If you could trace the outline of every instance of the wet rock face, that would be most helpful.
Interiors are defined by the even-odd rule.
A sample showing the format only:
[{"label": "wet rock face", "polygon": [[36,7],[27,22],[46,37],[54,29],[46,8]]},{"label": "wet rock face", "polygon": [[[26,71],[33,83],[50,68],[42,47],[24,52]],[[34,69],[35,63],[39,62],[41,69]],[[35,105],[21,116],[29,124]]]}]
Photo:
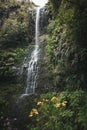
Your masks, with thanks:
[{"label": "wet rock face", "polygon": [[42,9],[41,7],[40,18],[40,30],[41,34],[45,32],[46,30],[46,28],[48,24],[49,15],[49,11],[48,11],[47,7],[43,7]]}]

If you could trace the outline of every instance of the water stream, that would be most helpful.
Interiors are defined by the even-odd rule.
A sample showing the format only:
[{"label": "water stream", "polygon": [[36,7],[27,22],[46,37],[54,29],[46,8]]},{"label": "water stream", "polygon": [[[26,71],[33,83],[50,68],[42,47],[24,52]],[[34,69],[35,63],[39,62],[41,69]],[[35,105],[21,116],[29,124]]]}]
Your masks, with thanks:
[{"label": "water stream", "polygon": [[36,10],[36,14],[35,29],[35,44],[33,52],[32,51],[30,61],[26,64],[25,65],[26,69],[27,67],[27,75],[26,86],[25,93],[21,95],[23,96],[20,97],[22,97],[36,93],[35,92],[36,84],[38,73],[38,66],[39,54],[40,50],[39,45],[39,26],[40,12],[41,7],[37,7]]}]

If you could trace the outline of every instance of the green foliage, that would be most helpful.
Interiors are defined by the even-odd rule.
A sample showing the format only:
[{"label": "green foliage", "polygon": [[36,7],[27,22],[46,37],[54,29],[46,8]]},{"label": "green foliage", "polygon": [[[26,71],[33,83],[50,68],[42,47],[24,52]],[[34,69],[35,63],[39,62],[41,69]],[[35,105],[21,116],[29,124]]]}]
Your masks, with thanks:
[{"label": "green foliage", "polygon": [[22,11],[20,12],[19,13],[17,20],[22,23],[24,20],[25,16],[25,12]]},{"label": "green foliage", "polygon": [[[28,9],[30,5],[28,4],[30,3],[25,2],[25,3],[23,6],[21,2],[18,2],[14,0],[12,1],[5,1],[0,3],[2,3],[0,12],[2,16],[1,22],[2,24],[0,25],[3,25],[0,30],[0,46],[2,46],[2,48],[12,47],[23,46],[26,44],[27,45],[30,40],[31,42],[32,32],[33,28],[34,28],[32,24],[32,28],[30,25],[28,28],[28,24],[30,21],[33,25],[33,22],[34,20],[31,21],[32,17],[30,20],[28,15],[31,13],[29,12],[26,13],[26,9]],[[2,7],[6,5],[7,5],[7,7]],[[4,8],[4,12],[3,10]]]},{"label": "green foliage", "polygon": [[[82,2],[83,1],[75,1],[69,0],[71,1],[66,0],[68,1],[62,1],[59,9],[59,13],[57,13],[57,15],[56,19],[55,19],[49,23],[48,30],[49,37],[48,41],[47,50],[49,58],[50,64],[54,65],[53,66],[53,73],[55,74],[54,81],[55,84],[58,89],[64,88],[65,91],[65,87],[68,86],[67,88],[70,89],[74,89],[74,90],[81,87],[82,89],[86,88],[86,76],[87,76],[85,72],[87,71],[87,64],[86,60],[87,56],[86,47],[87,47],[86,42],[87,44],[87,37],[86,39],[87,33],[86,27],[87,25],[87,13],[86,8]],[[60,77],[61,81],[62,82],[57,81],[57,77]],[[54,8],[55,10],[55,7]]]},{"label": "green foliage", "polygon": [[59,7],[61,3],[61,0],[49,0],[52,5],[52,9],[55,15],[56,16],[58,12]]},{"label": "green foliage", "polygon": [[6,114],[5,111],[5,107],[8,107],[8,103],[5,99],[1,98],[0,99],[0,117]]},{"label": "green foliage", "polygon": [[20,2],[18,2],[14,0],[10,1],[9,0],[7,1],[1,1],[0,7],[1,21],[2,23],[0,29],[0,49],[1,47],[0,54],[0,61],[0,77],[4,76],[9,77],[9,76],[11,77],[15,76],[16,72],[15,71],[17,70],[13,69],[13,68],[20,65],[22,60],[26,50],[21,48],[25,48],[31,40],[31,39],[33,36],[33,34],[31,38],[32,31],[34,27],[32,22],[32,27],[27,27],[29,26],[28,23],[31,22],[28,15],[29,15],[28,12],[26,14],[26,10],[29,6],[29,4],[25,3],[24,5]]},{"label": "green foliage", "polygon": [[15,63],[19,64],[19,62],[20,64],[23,58],[25,53],[23,49],[19,48],[17,49],[16,50]]},{"label": "green foliage", "polygon": [[[84,91],[80,90],[79,91],[71,92],[71,93],[67,91],[65,92],[59,93],[61,94],[55,93],[50,93],[42,95],[39,101],[38,103],[37,101],[37,107],[38,115],[37,115],[33,113],[29,115],[31,119],[34,123],[36,118],[36,126],[39,130],[43,129],[44,130],[49,130],[47,129],[54,130],[63,130],[61,129],[68,130],[73,130],[82,129],[86,130],[87,126],[85,120],[87,115],[87,110],[86,106],[83,105],[85,101],[86,105],[87,103],[86,98],[84,102],[83,101],[83,100],[86,95],[86,93]],[[86,115],[83,116],[84,113],[86,113]]]},{"label": "green foliage", "polygon": [[20,65],[23,58],[25,54],[24,50],[20,48],[18,48],[14,51],[11,51],[13,50],[4,52],[2,50],[0,53],[0,74],[1,78],[3,76],[9,77],[10,75],[10,77],[15,76],[16,72],[16,70],[12,69],[14,65],[15,66]]},{"label": "green foliage", "polygon": [[25,44],[25,42],[28,42],[28,40],[27,27],[25,23],[21,23],[19,22],[18,24],[17,20],[14,20],[8,19],[5,23],[2,28],[2,31],[0,35],[0,44],[2,44],[3,46],[3,43],[6,48],[9,47],[14,47]]}]

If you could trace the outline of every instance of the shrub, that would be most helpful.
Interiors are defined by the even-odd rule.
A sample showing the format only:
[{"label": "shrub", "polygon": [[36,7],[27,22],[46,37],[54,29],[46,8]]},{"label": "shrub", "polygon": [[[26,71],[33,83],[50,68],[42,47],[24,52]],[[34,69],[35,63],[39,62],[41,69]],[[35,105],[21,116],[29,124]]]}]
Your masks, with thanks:
[{"label": "shrub", "polygon": [[[47,129],[54,130],[76,130],[81,129],[86,130],[87,126],[85,121],[84,119],[86,118],[87,114],[86,110],[86,106],[83,106],[84,103],[82,102],[84,97],[85,97],[86,93],[84,91],[80,90],[79,91],[71,92],[71,93],[67,91],[59,94],[60,93],[50,93],[42,95],[38,103],[37,101],[36,113],[38,110],[38,114],[33,114],[33,112],[31,117],[31,115],[32,109],[29,115],[29,116],[34,122],[35,124],[35,118],[36,120],[36,126],[38,129],[39,130],[49,130]],[[83,115],[86,111],[86,116],[83,117]],[[85,102],[86,105],[87,103],[87,102],[83,101]],[[85,112],[83,111],[84,109],[85,111]]]}]

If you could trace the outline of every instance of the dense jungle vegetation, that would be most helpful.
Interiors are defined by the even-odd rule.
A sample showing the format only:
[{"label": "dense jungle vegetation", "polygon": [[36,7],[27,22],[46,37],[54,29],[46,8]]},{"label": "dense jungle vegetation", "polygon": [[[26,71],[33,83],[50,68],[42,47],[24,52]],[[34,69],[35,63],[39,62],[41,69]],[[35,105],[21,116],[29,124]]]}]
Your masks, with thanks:
[{"label": "dense jungle vegetation", "polygon": [[[43,30],[40,37],[41,39],[40,45],[42,48],[42,52],[40,62],[40,69],[38,81],[38,85],[36,89],[37,94],[29,96],[23,99],[18,101],[18,98],[24,90],[25,80],[24,82],[25,74],[21,75],[20,71],[20,66],[23,64],[24,56],[31,52],[34,44],[35,22],[35,12],[33,8],[35,5],[29,2],[18,2],[14,0],[13,1],[9,0],[1,0],[0,3],[0,126],[1,130],[87,130],[87,87],[86,89],[87,81],[87,21],[87,0],[50,0],[46,5],[46,19],[47,21]],[[44,36],[46,40],[42,40]],[[16,67],[16,69],[13,68]]]}]

